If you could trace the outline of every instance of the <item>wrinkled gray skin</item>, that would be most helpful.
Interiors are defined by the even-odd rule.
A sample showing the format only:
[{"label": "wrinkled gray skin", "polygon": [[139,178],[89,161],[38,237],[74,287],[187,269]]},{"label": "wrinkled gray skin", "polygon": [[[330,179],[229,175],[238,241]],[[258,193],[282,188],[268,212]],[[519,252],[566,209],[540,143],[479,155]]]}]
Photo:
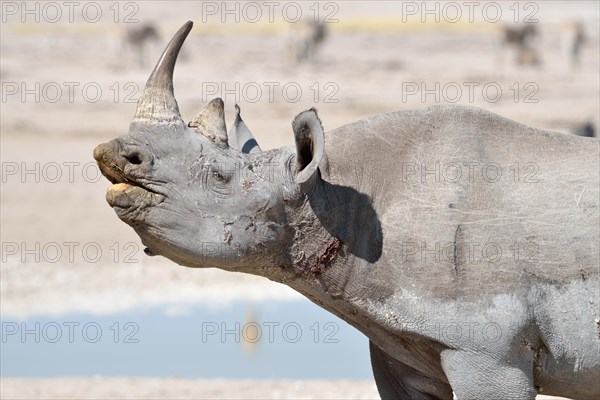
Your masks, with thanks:
[{"label": "wrinkled gray skin", "polygon": [[[292,124],[296,147],[262,151],[254,145],[243,147],[252,136],[239,117],[227,135],[221,99],[214,100],[187,126],[180,117],[172,88],[172,73],[178,51],[191,27],[190,21],[172,39],[149,79],[128,134],[95,148],[94,155],[104,175],[115,184],[108,190],[107,200],[121,219],[135,229],[150,254],[161,255],[187,267],[214,267],[259,275],[292,287],[322,307],[345,320],[369,337],[375,380],[382,398],[451,399],[453,390],[459,399],[533,399],[536,392],[589,400],[600,396],[599,277],[599,148],[597,140],[537,130],[478,109],[452,106],[383,114],[336,129],[325,136],[315,110],[303,111]],[[462,165],[462,177],[457,180],[457,169],[445,168],[451,163]],[[446,174],[436,178],[433,172],[437,163]],[[487,166],[487,179],[483,179],[482,166]]]}]

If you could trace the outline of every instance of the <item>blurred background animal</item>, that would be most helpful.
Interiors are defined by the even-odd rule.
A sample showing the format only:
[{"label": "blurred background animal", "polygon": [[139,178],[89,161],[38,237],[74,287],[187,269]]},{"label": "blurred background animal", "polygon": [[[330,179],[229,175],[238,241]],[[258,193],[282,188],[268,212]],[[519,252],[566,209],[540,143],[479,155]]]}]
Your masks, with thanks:
[{"label": "blurred background animal", "polygon": [[561,46],[563,53],[571,66],[572,67],[577,67],[580,63],[581,51],[583,46],[586,41],[586,36],[583,22],[576,20],[568,20],[563,24],[561,32]]},{"label": "blurred background animal", "polygon": [[578,136],[589,137],[597,137],[596,130],[593,123],[590,121],[588,121],[572,129],[572,133]]},{"label": "blurred background animal", "polygon": [[532,24],[522,24],[524,25],[508,26],[503,26],[501,33],[502,37],[501,46],[505,49],[513,50],[515,54],[515,63],[518,65],[537,65],[541,63],[538,49],[537,40],[540,35],[538,28]]},{"label": "blurred background animal", "polygon": [[152,45],[160,43],[160,35],[157,27],[152,23],[145,23],[143,24],[127,24],[124,29],[122,34],[121,49],[121,56],[125,59],[128,66],[132,66],[135,65],[141,68],[146,67],[149,61],[147,56]]},{"label": "blurred background animal", "polygon": [[312,19],[303,19],[298,22],[289,24],[286,33],[286,48],[290,59],[296,63],[309,62],[314,60],[317,52],[328,36],[328,30],[325,23],[321,22],[316,22]]}]

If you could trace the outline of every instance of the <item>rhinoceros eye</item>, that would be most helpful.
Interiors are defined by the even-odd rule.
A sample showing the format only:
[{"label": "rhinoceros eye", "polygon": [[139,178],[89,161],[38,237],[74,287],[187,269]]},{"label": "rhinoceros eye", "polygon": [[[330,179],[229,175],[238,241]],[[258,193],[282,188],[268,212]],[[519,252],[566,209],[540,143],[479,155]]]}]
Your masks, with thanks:
[{"label": "rhinoceros eye", "polygon": [[223,183],[229,183],[230,179],[231,179],[231,175],[223,173],[223,172],[217,169],[213,169],[212,172],[212,177],[216,179]]},{"label": "rhinoceros eye", "polygon": [[205,186],[208,191],[219,196],[226,197],[230,196],[233,190],[231,183],[233,177],[233,173],[226,168],[222,168],[219,164],[215,163],[210,166],[210,168],[207,172],[207,179],[205,183]]},{"label": "rhinoceros eye", "polygon": [[223,166],[218,163],[213,161],[205,164],[201,171],[199,176],[201,180],[203,188],[207,193],[212,193],[224,197],[230,196],[234,189],[233,185],[231,184],[235,176],[232,170],[226,166]]}]

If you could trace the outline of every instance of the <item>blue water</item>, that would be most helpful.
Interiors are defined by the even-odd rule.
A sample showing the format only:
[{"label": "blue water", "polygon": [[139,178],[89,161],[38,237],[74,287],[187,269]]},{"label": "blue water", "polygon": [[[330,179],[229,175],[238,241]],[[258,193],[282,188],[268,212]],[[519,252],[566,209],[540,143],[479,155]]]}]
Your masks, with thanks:
[{"label": "blue water", "polygon": [[269,379],[372,379],[367,338],[341,320],[307,301],[249,305],[239,303],[223,308],[192,306],[186,307],[183,313],[168,313],[164,307],[139,309],[124,313],[104,316],[77,314],[60,317],[37,317],[22,321],[3,317],[0,358],[0,377],[40,377],[101,375],[106,376],[174,376],[192,378]]}]

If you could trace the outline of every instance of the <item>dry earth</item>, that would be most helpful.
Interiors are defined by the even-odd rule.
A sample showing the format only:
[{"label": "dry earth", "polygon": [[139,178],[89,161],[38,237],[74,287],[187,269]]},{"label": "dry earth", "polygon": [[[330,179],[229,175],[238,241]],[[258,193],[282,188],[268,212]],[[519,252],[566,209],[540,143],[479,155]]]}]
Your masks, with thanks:
[{"label": "dry earth", "polygon": [[[61,400],[98,399],[214,399],[218,398],[237,399],[363,399],[375,399],[379,398],[374,382],[356,381],[241,381],[219,380],[195,380],[171,378],[156,379],[122,378],[111,378],[96,377],[92,378],[21,379],[3,379],[0,384],[0,397],[5,400],[51,399]],[[563,399],[558,397],[538,396],[537,400]]]}]

